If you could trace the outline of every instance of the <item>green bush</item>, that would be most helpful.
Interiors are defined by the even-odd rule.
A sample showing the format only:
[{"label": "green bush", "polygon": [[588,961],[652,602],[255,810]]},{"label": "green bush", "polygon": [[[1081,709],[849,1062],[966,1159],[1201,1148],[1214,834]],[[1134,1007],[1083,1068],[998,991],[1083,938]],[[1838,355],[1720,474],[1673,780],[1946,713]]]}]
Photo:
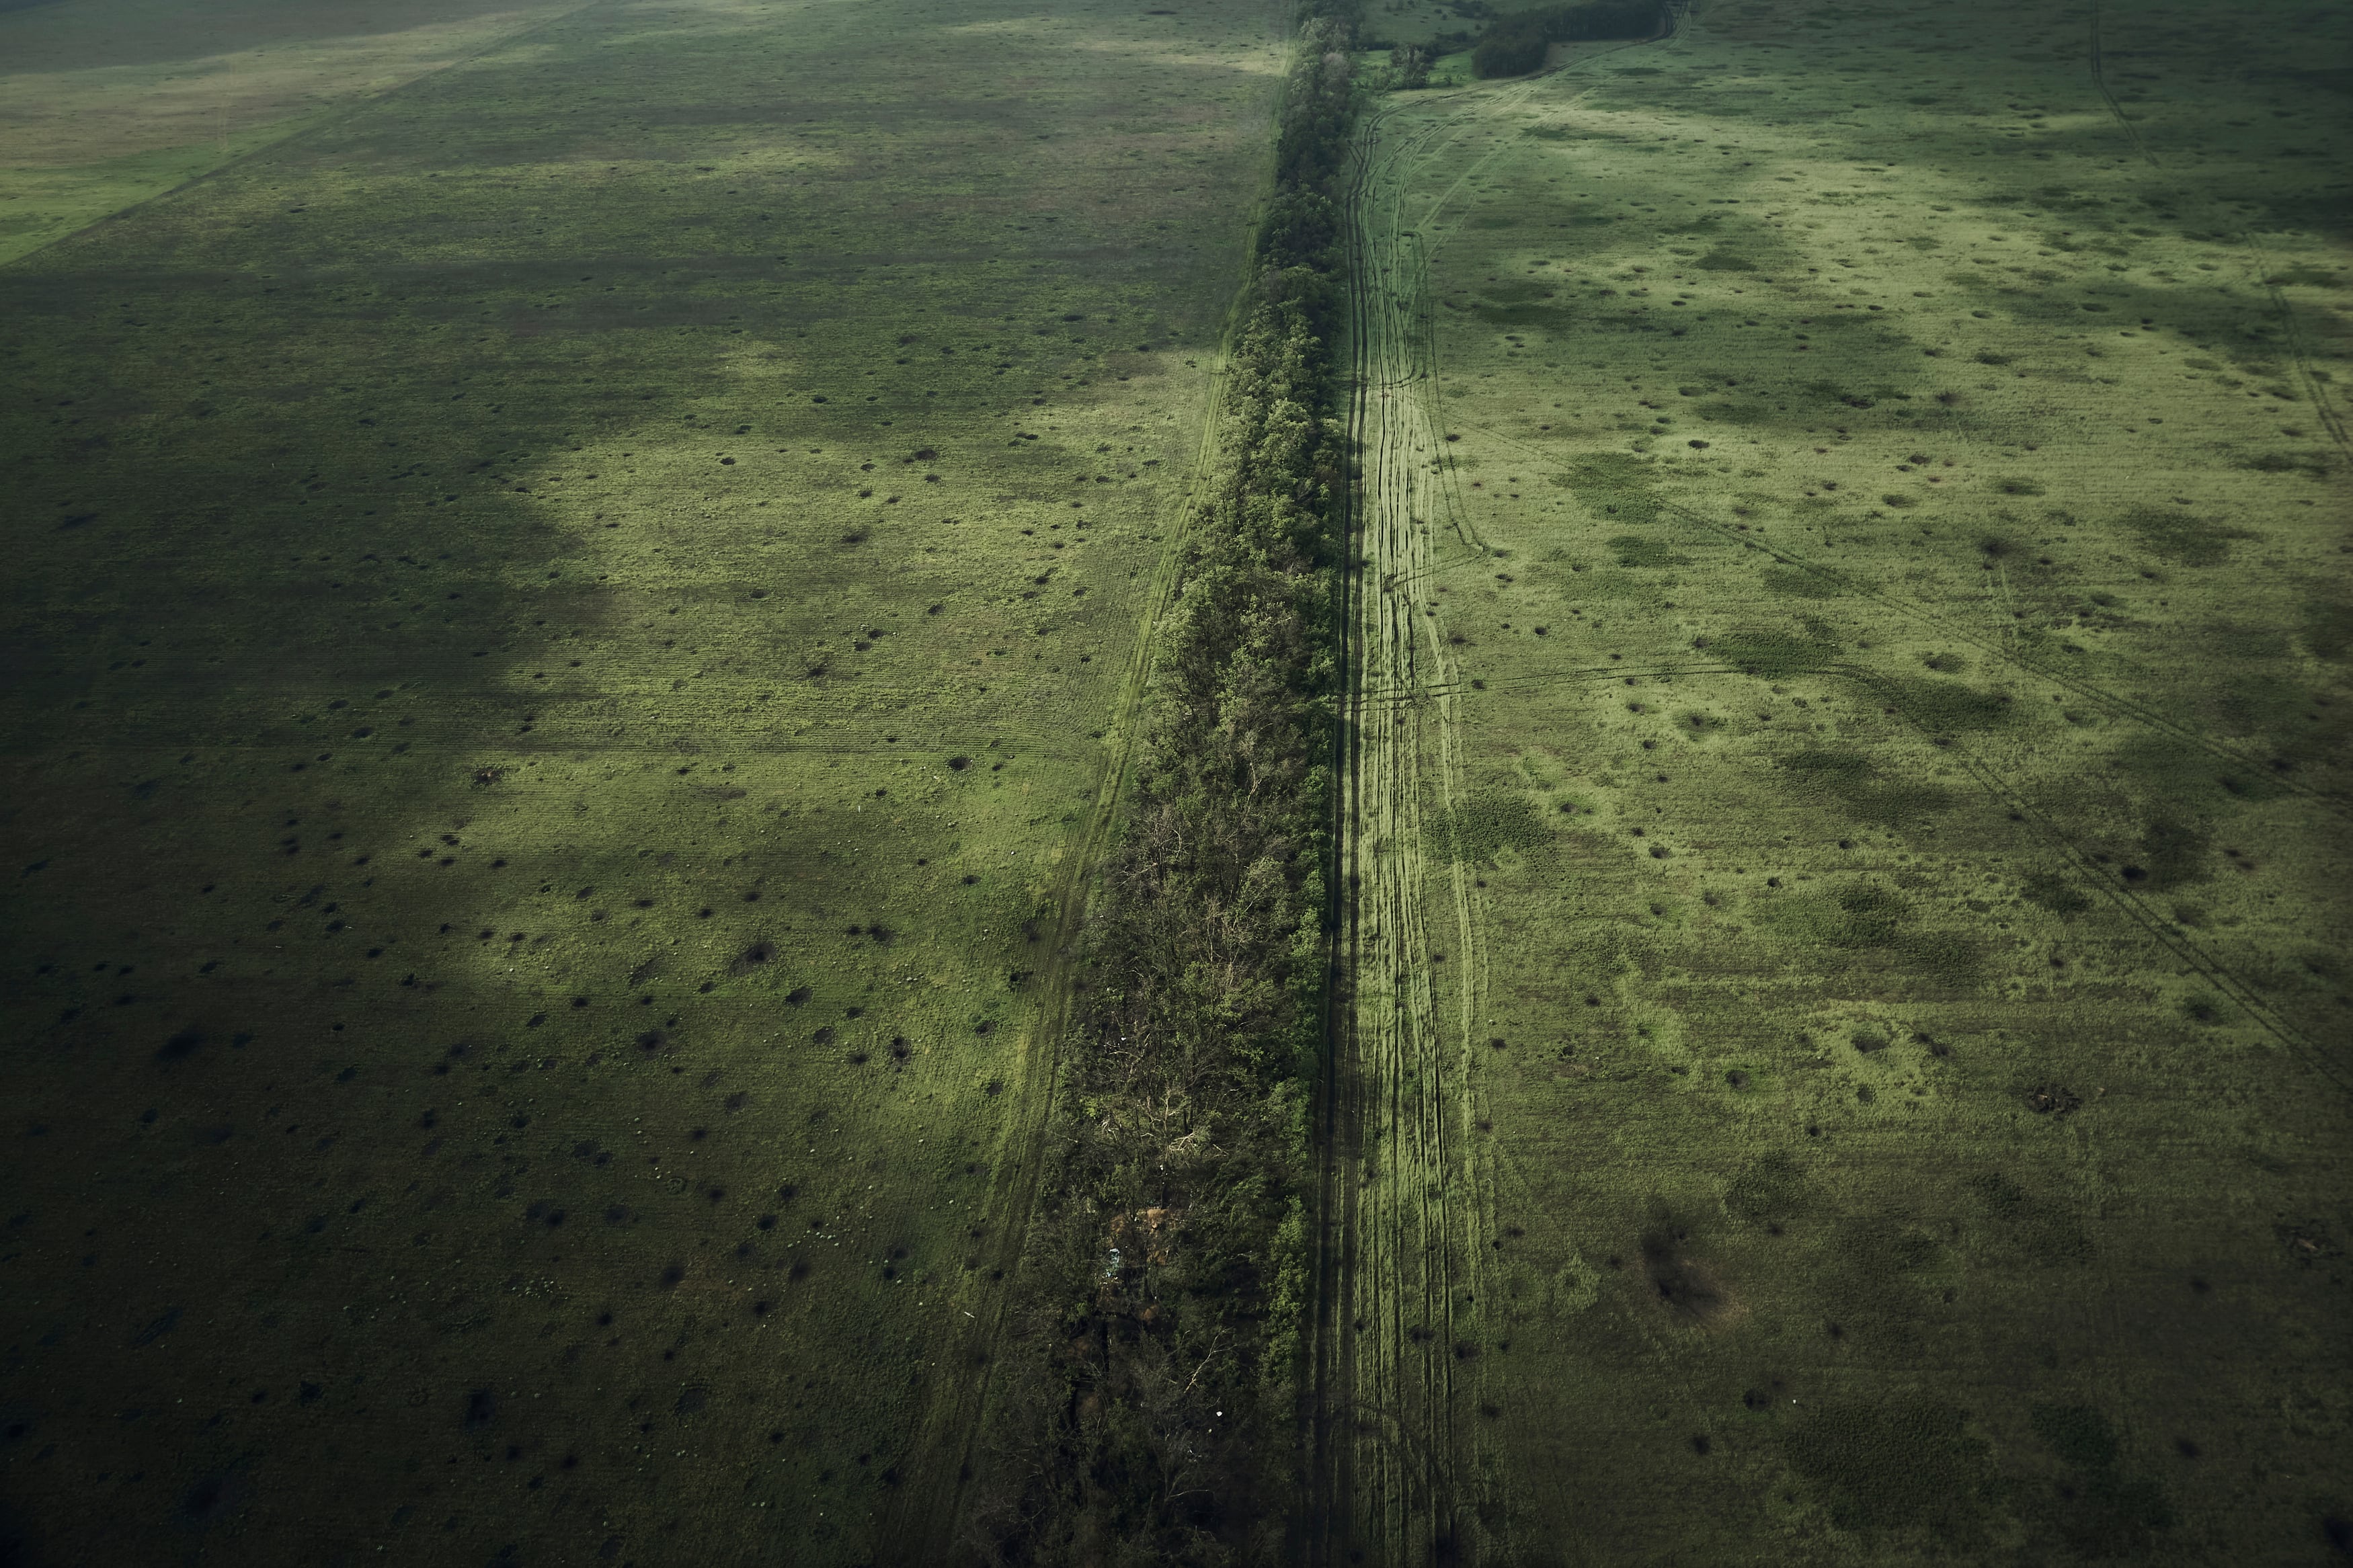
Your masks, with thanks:
[{"label": "green bush", "polygon": [[1485,863],[1506,850],[1526,851],[1550,842],[1552,835],[1540,812],[1524,796],[1515,793],[1484,792],[1460,802],[1430,819],[1428,836],[1433,854],[1451,863]]}]

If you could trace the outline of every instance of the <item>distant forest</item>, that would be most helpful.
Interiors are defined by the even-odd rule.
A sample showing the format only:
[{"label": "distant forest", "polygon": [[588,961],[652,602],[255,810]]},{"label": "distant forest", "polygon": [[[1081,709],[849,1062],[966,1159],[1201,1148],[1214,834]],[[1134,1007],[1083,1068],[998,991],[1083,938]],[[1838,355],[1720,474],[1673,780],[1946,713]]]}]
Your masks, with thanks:
[{"label": "distant forest", "polygon": [[1587,4],[1553,5],[1503,15],[1493,20],[1473,48],[1472,66],[1478,78],[1520,76],[1540,68],[1551,43],[1601,39],[1650,37],[1666,26],[1665,8],[1660,0],[1589,0]]}]

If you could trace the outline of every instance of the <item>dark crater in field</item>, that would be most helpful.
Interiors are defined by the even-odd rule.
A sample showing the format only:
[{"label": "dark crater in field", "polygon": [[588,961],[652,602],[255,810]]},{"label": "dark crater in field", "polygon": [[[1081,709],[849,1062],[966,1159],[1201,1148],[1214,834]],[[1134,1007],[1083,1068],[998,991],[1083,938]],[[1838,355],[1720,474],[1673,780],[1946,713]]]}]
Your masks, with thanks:
[{"label": "dark crater in field", "polygon": [[2024,1097],[2029,1109],[2038,1114],[2063,1117],[2080,1109],[2083,1103],[2082,1098],[2063,1085],[2047,1084],[2032,1088]]},{"label": "dark crater in field", "polygon": [[1677,1318],[1703,1327],[1724,1320],[1735,1305],[1712,1271],[1693,1256],[1690,1227],[1672,1217],[1656,1220],[1641,1236],[1640,1245],[1644,1274],[1656,1300]]},{"label": "dark crater in field", "polygon": [[206,1527],[242,1511],[248,1489],[242,1477],[234,1472],[220,1472],[201,1477],[192,1484],[180,1501],[180,1513],[188,1523]]}]

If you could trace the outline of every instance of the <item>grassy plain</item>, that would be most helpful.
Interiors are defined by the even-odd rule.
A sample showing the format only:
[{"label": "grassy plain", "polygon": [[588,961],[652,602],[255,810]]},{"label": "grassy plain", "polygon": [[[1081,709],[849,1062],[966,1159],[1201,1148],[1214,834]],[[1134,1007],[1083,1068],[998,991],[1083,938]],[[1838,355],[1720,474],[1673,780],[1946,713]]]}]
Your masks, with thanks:
[{"label": "grassy plain", "polygon": [[2348,997],[2347,455],[2342,15],[2300,5],[1943,6],[1876,3],[1702,5],[1672,42],[1588,51],[1555,75],[1388,100],[1363,132],[1359,426],[1366,474],[1347,836],[1351,883],[1342,1234],[1324,1386],[1348,1419],[1325,1483],[1367,1560],[1543,1563],[2321,1562],[2346,1528]]},{"label": "grassy plain", "polygon": [[194,7],[170,0],[112,0],[102,5],[48,4],[0,9],[0,263],[14,258],[233,162],[305,127],[564,14],[562,5],[487,7],[475,0],[409,0],[397,6],[315,4],[309,0],[250,0],[242,5]]},{"label": "grassy plain", "polygon": [[1282,16],[1269,8],[719,3],[574,10],[7,266],[0,426],[11,556],[5,617],[7,1211],[0,1236],[0,1526],[19,1562],[923,1561],[954,1495],[1026,1194],[1077,875],[1101,839],[1140,642],[1199,439],[1281,63]]}]

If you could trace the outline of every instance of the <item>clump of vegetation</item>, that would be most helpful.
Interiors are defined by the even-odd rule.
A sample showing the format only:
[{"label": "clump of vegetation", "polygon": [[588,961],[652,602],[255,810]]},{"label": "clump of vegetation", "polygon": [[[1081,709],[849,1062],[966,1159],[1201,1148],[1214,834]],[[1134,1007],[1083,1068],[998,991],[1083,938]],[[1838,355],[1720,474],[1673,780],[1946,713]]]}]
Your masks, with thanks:
[{"label": "clump of vegetation", "polygon": [[2314,657],[2327,660],[2341,660],[2353,646],[2353,605],[2316,601],[2303,607],[2304,640]]},{"label": "clump of vegetation", "polygon": [[1248,310],[1236,333],[1217,458],[1155,675],[1156,702],[1123,842],[1107,865],[1085,944],[1092,976],[1063,1058],[1053,1163],[1033,1227],[1004,1431],[1020,1435],[978,1523],[1010,1558],[1043,1562],[1099,1553],[1189,1564],[1266,1553],[1293,1487],[1296,1378],[1309,1289],[1307,1090],[1321,1034],[1330,742],[1327,695],[1336,683],[1335,580],[1348,481],[1330,345],[1339,322],[1340,219],[1335,187],[1345,160],[1351,96],[1348,20],[1327,11],[1306,23],[1282,107],[1274,194],[1257,239]]},{"label": "clump of vegetation", "polygon": [[1707,648],[1711,658],[1720,659],[1746,673],[1769,679],[1824,668],[1839,657],[1841,647],[1829,626],[1817,617],[1799,617],[1800,631],[1757,629],[1712,640]]},{"label": "clump of vegetation", "polygon": [[1519,795],[1484,794],[1473,796],[1443,812],[1430,826],[1429,836],[1434,852],[1447,860],[1463,863],[1487,862],[1504,850],[1528,850],[1549,841],[1551,835],[1535,807]]},{"label": "clump of vegetation", "polygon": [[1841,914],[1832,921],[1826,934],[1831,945],[1845,948],[1876,948],[1893,945],[1909,911],[1904,900],[1890,890],[1868,884],[1858,884],[1838,893],[1836,900]]},{"label": "clump of vegetation", "polygon": [[2294,453],[2266,452],[2241,457],[2234,460],[2234,466],[2254,472],[2266,473],[2299,473],[2313,479],[2325,479],[2330,470],[2330,463],[2326,454],[2316,452]]},{"label": "clump of vegetation", "polygon": [[2094,1256],[2091,1240],[2063,1207],[2032,1198],[2024,1189],[1998,1171],[1988,1171],[1969,1178],[1965,1186],[1982,1206],[1989,1240],[2035,1263],[2045,1265],[2083,1265]]},{"label": "clump of vegetation", "polygon": [[1809,748],[1781,760],[1781,767],[1790,777],[1790,792],[1803,799],[1831,799],[1857,820],[1896,828],[1953,807],[1953,793],[1931,783],[1914,783],[1906,778],[1884,778],[1862,753]]},{"label": "clump of vegetation", "polygon": [[1669,24],[1665,8],[1655,0],[1588,0],[1586,4],[1556,5],[1507,14],[1493,20],[1472,51],[1472,69],[1481,79],[1522,75],[1540,68],[1551,43],[1651,37],[1662,32]]},{"label": "clump of vegetation", "polygon": [[[1774,1235],[1808,1207],[1810,1195],[1806,1175],[1788,1153],[1774,1151],[1753,1162],[1727,1188],[1724,1201],[1728,1212],[1756,1226],[1771,1228]],[[1747,1075],[1741,1072],[1736,1087],[1744,1087]]]},{"label": "clump of vegetation", "polygon": [[2150,1537],[2171,1527],[2174,1517],[2162,1488],[2153,1479],[2126,1475],[2117,1468],[2121,1447],[2114,1428],[2098,1410],[2091,1406],[2037,1404],[2031,1408],[2030,1423],[2037,1437],[2073,1473],[2066,1483],[2054,1487],[2049,1509],[2053,1524],[2073,1552],[2088,1560],[2142,1555],[2152,1543]]},{"label": "clump of vegetation", "polygon": [[1888,677],[1857,680],[1872,695],[1930,734],[1947,734],[2002,728],[2016,719],[2016,708],[2006,693],[1980,691],[1961,682],[1923,678]]},{"label": "clump of vegetation", "polygon": [[1690,564],[1690,558],[1677,552],[1664,542],[1633,534],[1619,534],[1608,542],[1619,565],[1625,567],[1656,568]]},{"label": "clump of vegetation", "polygon": [[1849,592],[1842,578],[1832,569],[1818,567],[1807,568],[1777,566],[1767,569],[1762,575],[1762,584],[1767,592],[1778,596],[1810,599],[1827,599],[1839,597]]}]

